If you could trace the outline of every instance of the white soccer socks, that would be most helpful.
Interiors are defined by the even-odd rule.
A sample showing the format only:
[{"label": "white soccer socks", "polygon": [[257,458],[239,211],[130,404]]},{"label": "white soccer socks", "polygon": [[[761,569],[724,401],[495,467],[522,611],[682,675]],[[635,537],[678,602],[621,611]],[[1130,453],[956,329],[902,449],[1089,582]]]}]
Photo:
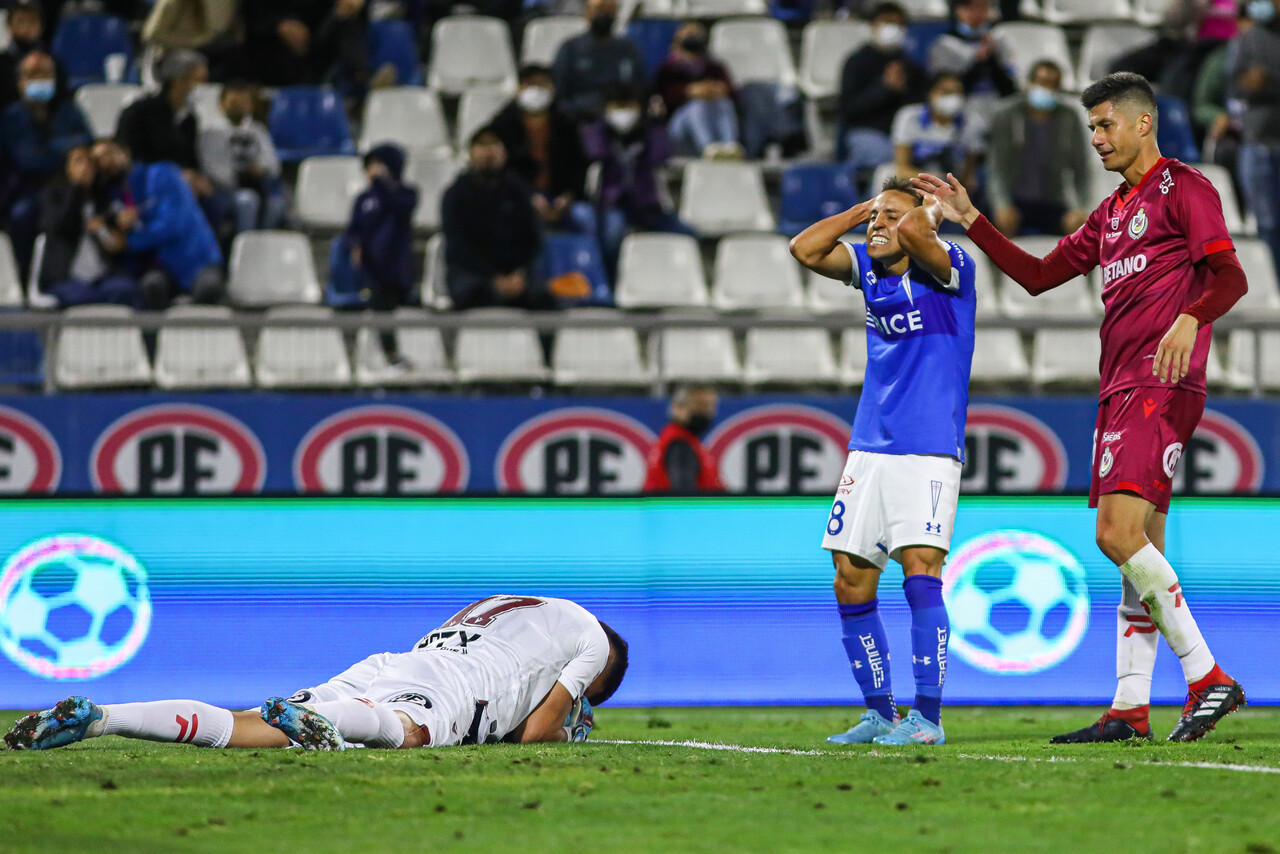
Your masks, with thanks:
[{"label": "white soccer socks", "polygon": [[1122,601],[1117,610],[1116,665],[1117,687],[1112,709],[1123,710],[1147,706],[1150,701],[1152,675],[1158,647],[1158,628],[1141,604],[1141,596],[1128,577],[1122,576]]},{"label": "white soccer socks", "polygon": [[401,720],[393,709],[364,699],[342,699],[306,705],[329,720],[347,742],[364,745],[371,748],[399,748],[405,741],[405,732]]},{"label": "white soccer socks", "polygon": [[1148,543],[1120,567],[1121,572],[1139,594],[1141,605],[1180,660],[1188,683],[1194,682],[1209,673],[1215,666],[1214,659],[1183,597],[1177,575],[1161,553],[1153,544]]},{"label": "white soccer socks", "polygon": [[234,724],[233,712],[200,702],[191,700],[166,700],[151,702],[103,705],[104,717],[100,733],[95,731],[97,724],[90,727],[87,737],[113,734],[131,738],[218,748],[225,747],[230,741]]}]

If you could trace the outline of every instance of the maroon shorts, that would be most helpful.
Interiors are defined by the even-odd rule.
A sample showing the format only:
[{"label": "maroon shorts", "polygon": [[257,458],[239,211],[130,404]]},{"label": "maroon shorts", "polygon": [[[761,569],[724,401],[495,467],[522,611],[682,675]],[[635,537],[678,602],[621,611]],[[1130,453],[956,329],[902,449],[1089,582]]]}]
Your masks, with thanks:
[{"label": "maroon shorts", "polygon": [[1202,394],[1186,390],[1154,387],[1140,387],[1114,393],[1101,401],[1095,427],[1089,507],[1096,507],[1101,495],[1122,491],[1133,492],[1154,504],[1158,512],[1167,513],[1171,497],[1171,482],[1184,448],[1191,437],[1204,412],[1206,397]]}]

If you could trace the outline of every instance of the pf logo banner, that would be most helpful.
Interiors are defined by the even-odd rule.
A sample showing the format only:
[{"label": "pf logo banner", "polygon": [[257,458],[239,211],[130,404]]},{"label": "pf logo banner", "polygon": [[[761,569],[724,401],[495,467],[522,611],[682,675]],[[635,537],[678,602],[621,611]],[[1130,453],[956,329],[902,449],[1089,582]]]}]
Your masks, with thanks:
[{"label": "pf logo banner", "polygon": [[266,459],[260,443],[252,431],[236,418],[213,408],[189,404],[162,404],[136,410],[117,419],[102,434],[93,447],[90,460],[90,475],[96,492],[156,495],[246,494],[260,492],[266,472]]},{"label": "pf logo banner", "polygon": [[1255,493],[1259,491],[1264,475],[1264,463],[1261,451],[1254,437],[1240,424],[1226,415],[1212,410],[1206,410],[1191,439],[1181,451],[1180,459],[1170,459],[1173,455],[1166,452],[1166,461],[1176,465],[1171,486],[1174,491],[1183,494],[1204,494]]},{"label": "pf logo banner", "polygon": [[500,491],[564,495],[593,495],[640,492],[647,473],[646,456],[656,437],[649,429],[636,420],[617,412],[600,408],[580,407],[557,410],[528,420],[515,429],[500,448],[495,465],[495,478]]},{"label": "pf logo banner", "polygon": [[0,494],[19,494],[52,493],[60,482],[62,465],[58,444],[40,423],[29,416],[12,408],[0,406]]},{"label": "pf logo banner", "polygon": [[732,492],[794,494],[830,493],[839,479],[847,457],[850,426],[840,418],[821,409],[796,405],[766,405],[747,409],[728,419],[708,437],[708,451],[717,459],[719,472],[727,490]]},{"label": "pf logo banner", "polygon": [[322,421],[310,430],[300,443],[294,459],[294,481],[299,491],[311,493],[402,495],[458,492],[464,490],[469,478],[469,461],[463,444],[455,433],[436,419],[409,408],[394,406],[361,406],[342,411]]},{"label": "pf logo banner", "polygon": [[966,422],[965,455],[961,486],[962,491],[996,493],[1048,491],[1061,489],[1067,478],[1067,458],[1060,440],[1050,428],[1038,419],[1017,409],[991,405],[970,405]]}]

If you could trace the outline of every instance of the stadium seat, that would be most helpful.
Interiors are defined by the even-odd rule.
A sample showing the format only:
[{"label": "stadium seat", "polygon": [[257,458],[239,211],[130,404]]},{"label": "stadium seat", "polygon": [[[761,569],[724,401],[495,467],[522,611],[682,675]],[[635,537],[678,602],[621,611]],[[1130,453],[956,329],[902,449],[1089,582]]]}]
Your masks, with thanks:
[{"label": "stadium seat", "polygon": [[522,39],[520,55],[521,65],[535,64],[549,67],[553,65],[557,53],[561,45],[569,39],[586,32],[588,24],[585,18],[578,15],[551,15],[532,19],[525,28]]},{"label": "stadium seat", "polygon": [[810,99],[826,98],[838,94],[840,83],[840,75],[847,58],[870,40],[871,33],[869,25],[863,21],[843,20],[810,21],[804,28],[801,41],[799,80],[800,90]]},{"label": "stadium seat", "polygon": [[1032,381],[1037,385],[1069,384],[1078,386],[1089,385],[1096,386],[1099,381],[1099,364],[1101,345],[1098,333],[1092,330],[1058,329],[1042,329],[1035,333],[1031,375]]},{"label": "stadium seat", "polygon": [[[59,308],[58,301],[54,296],[44,293],[40,288],[40,282],[46,238],[44,234],[38,234],[33,247],[32,259],[25,286],[27,308],[32,309],[46,310]],[[0,240],[7,246],[7,236],[0,232]],[[2,257],[3,247],[0,247],[0,257]],[[3,262],[0,260],[0,269],[3,269]]]},{"label": "stadium seat", "polygon": [[971,383],[1004,384],[1026,382],[1030,376],[1030,369],[1019,333],[1010,329],[988,329],[975,336],[975,344],[971,372]]},{"label": "stadium seat", "polygon": [[949,11],[947,0],[905,0],[903,6],[911,20],[926,19],[944,19],[948,17]]},{"label": "stadium seat", "polygon": [[137,82],[137,72],[128,22],[122,18],[101,14],[80,14],[61,18],[52,39],[50,51],[66,76],[68,86],[73,89],[85,84],[106,82],[105,64],[108,56],[123,55],[127,61],[123,81]]},{"label": "stadium seat", "polygon": [[[355,383],[361,387],[422,386],[452,385],[456,380],[456,375],[449,363],[441,330],[432,327],[402,325],[394,331],[397,349],[407,362],[407,370],[390,370],[381,344],[379,332],[371,327],[361,328],[357,334],[355,349]],[[397,319],[423,316],[422,309],[402,307],[394,313]]]},{"label": "stadium seat", "polygon": [[668,54],[675,34],[684,22],[674,18],[645,18],[629,21],[625,35],[639,46],[644,57],[647,77],[652,80],[662,62]]},{"label": "stadium seat", "polygon": [[727,66],[735,85],[757,82],[769,82],[791,87],[796,85],[797,76],[789,45],[786,29],[782,23],[773,18],[741,18],[717,21],[710,29],[709,51]]},{"label": "stadium seat", "polygon": [[742,373],[732,331],[726,328],[672,328],[653,333],[650,338],[650,362],[659,366],[659,375],[664,382],[676,383],[680,382],[736,384],[742,382]]},{"label": "stadium seat", "polygon": [[685,235],[650,233],[634,233],[625,238],[620,255],[615,301],[620,308],[639,309],[706,306],[709,300],[697,240]]},{"label": "stadium seat", "polygon": [[1157,95],[1156,99],[1159,118],[1157,124],[1157,142],[1163,155],[1181,160],[1185,163],[1196,163],[1200,158],[1190,117],[1185,104],[1181,99],[1168,95]]},{"label": "stadium seat", "polygon": [[1087,27],[1081,49],[1077,78],[1079,85],[1083,86],[1108,74],[1111,65],[1120,55],[1154,43],[1157,36],[1154,31],[1140,25],[1128,23],[1098,23]]},{"label": "stadium seat", "polygon": [[976,319],[979,323],[996,319],[1001,316],[1000,301],[1000,286],[998,282],[999,272],[987,256],[968,237],[945,234],[944,239],[959,246],[972,258],[975,264]]},{"label": "stadium seat", "polygon": [[445,280],[444,243],[443,234],[435,233],[427,242],[425,253],[423,275],[419,291],[421,304],[427,308],[438,310],[448,310],[452,308],[452,303]]},{"label": "stadium seat", "polygon": [[375,71],[385,65],[390,65],[395,68],[397,86],[421,86],[424,81],[419,61],[413,25],[407,21],[394,19],[370,20],[366,35],[369,58],[369,68]]},{"label": "stadium seat", "polygon": [[511,93],[503,89],[491,87],[475,87],[463,93],[459,102],[456,123],[456,149],[465,156],[468,150],[470,138],[474,133],[489,123],[511,100]]},{"label": "stadium seat", "polygon": [[313,263],[310,243],[305,235],[294,232],[259,230],[240,233],[233,243],[229,268],[228,296],[231,302],[239,306],[253,308],[292,304],[318,304],[321,300],[321,293]]},{"label": "stadium seat", "polygon": [[[258,386],[262,388],[321,388],[350,386],[352,379],[351,370],[341,330],[325,323],[333,317],[332,309],[318,306],[290,306],[270,309],[266,315],[267,324],[260,333],[256,349],[255,370]],[[315,321],[315,326],[273,326],[271,321]]]},{"label": "stadium seat", "polygon": [[[79,389],[144,386],[151,384],[152,371],[144,345],[141,329],[136,326],[113,326],[67,325],[60,329],[57,340],[54,374],[56,385],[62,389]],[[124,306],[104,305],[88,305],[67,308],[63,316],[68,319],[112,319],[133,317],[132,309]]]},{"label": "stadium seat", "polygon": [[865,301],[861,290],[848,284],[821,275],[812,271],[807,271],[807,299],[809,310],[819,313],[847,313],[851,315],[851,322],[861,321],[865,314]]},{"label": "stadium seat", "polygon": [[744,379],[748,385],[830,386],[841,382],[832,347],[830,334],[824,329],[808,328],[751,328],[746,335],[746,355],[744,369]]},{"label": "stadium seat", "polygon": [[441,200],[446,189],[452,184],[462,167],[459,161],[451,157],[423,157],[409,159],[405,171],[405,181],[416,186],[419,193],[418,204],[414,214],[413,223],[416,229],[428,231],[438,230],[441,225]]},{"label": "stadium seat", "polygon": [[331,88],[299,86],[279,89],[272,102],[268,120],[269,131],[280,159],[286,162],[295,162],[314,156],[355,154],[356,149],[352,140],[344,106],[341,97]]},{"label": "stadium seat", "polygon": [[1134,16],[1139,23],[1152,27],[1159,25],[1163,19],[1170,0],[1134,0]]},{"label": "stadium seat", "polygon": [[798,309],[804,306],[804,295],[801,279],[801,268],[790,255],[787,238],[779,235],[752,235],[730,235],[720,240],[717,246],[711,298],[713,306],[721,311],[749,310]]},{"label": "stadium seat", "polygon": [[427,83],[430,87],[446,95],[460,95],[468,89],[481,86],[502,89],[509,95],[514,93],[516,86],[516,69],[508,25],[503,20],[491,17],[468,15],[452,15],[439,20],[432,29],[432,49]]},{"label": "stadium seat", "polygon": [[532,328],[492,328],[464,327],[457,334],[455,360],[459,382],[463,383],[482,382],[531,384],[543,383],[550,379],[550,373],[544,363],[543,351],[536,331]]},{"label": "stadium seat", "polygon": [[0,51],[7,50],[12,42],[8,28],[8,9],[0,9]]},{"label": "stadium seat", "polygon": [[75,93],[75,101],[85,115],[95,138],[114,136],[119,116],[125,107],[142,95],[143,90],[140,86],[132,84],[87,84],[80,87]]},{"label": "stadium seat", "polygon": [[1206,362],[1206,382],[1210,387],[1218,389],[1229,387],[1229,376],[1224,365],[1222,348],[1216,344],[1210,348]]},{"label": "stadium seat", "polygon": [[761,16],[768,15],[769,11],[767,3],[763,0],[684,0],[683,7],[683,13],[686,17],[701,19],[715,19],[733,16]]},{"label": "stadium seat", "polygon": [[733,232],[772,231],[776,228],[769,207],[759,165],[754,163],[694,160],[684,167],[679,214],[680,218],[703,237],[718,236]]},{"label": "stadium seat", "polygon": [[545,236],[542,257],[542,278],[551,284],[552,292],[560,306],[613,306],[613,297],[598,243],[594,235],[551,233]]},{"label": "stadium seat", "polygon": [[1135,15],[1129,0],[1042,0],[1041,12],[1045,21],[1055,24],[1085,24],[1109,20],[1132,20]]},{"label": "stadium seat", "polygon": [[[1060,286],[1033,297],[1015,282],[1004,280],[1002,273],[1001,292],[1003,313],[1011,318],[1043,320],[1092,318],[1100,315],[1102,307],[1089,280],[1085,277],[1078,276]],[[1047,236],[1017,237],[1014,242],[1019,247],[1038,258],[1046,257],[1057,246],[1058,238]]]},{"label": "stadium seat", "polygon": [[1017,21],[997,24],[992,31],[993,36],[1004,46],[1014,67],[1016,81],[1026,81],[1034,63],[1043,59],[1054,61],[1063,71],[1062,88],[1072,92],[1076,87],[1074,76],[1075,64],[1072,59],[1064,30],[1054,24]]},{"label": "stadium seat", "polygon": [[1232,177],[1228,169],[1222,165],[1207,163],[1190,164],[1208,178],[1221,199],[1225,223],[1231,235],[1251,236],[1256,235],[1256,223],[1252,217],[1247,218],[1243,217]]},{"label": "stadium seat", "polygon": [[865,328],[861,326],[842,330],[839,369],[841,385],[848,387],[861,387],[864,383],[867,360],[867,341]]},{"label": "stadium seat", "polygon": [[352,203],[367,181],[360,159],[353,156],[324,156],[306,158],[299,167],[294,198],[294,212],[299,222],[305,227],[323,229],[342,229],[349,222]]},{"label": "stadium seat", "polygon": [[922,67],[929,68],[929,54],[935,41],[941,36],[949,31],[950,25],[943,15],[944,20],[917,20],[908,24],[906,40],[904,50],[908,57]]},{"label": "stadium seat", "polygon": [[1277,283],[1275,268],[1270,251],[1262,240],[1248,238],[1239,238],[1234,241],[1237,255],[1248,279],[1248,290],[1232,310],[1248,317],[1280,319],[1280,287]]},{"label": "stadium seat", "polygon": [[41,334],[33,330],[0,330],[0,386],[21,386],[39,388],[44,385],[44,349]]},{"label": "stadium seat", "polygon": [[409,156],[425,155],[448,156],[453,152],[438,94],[422,87],[403,86],[371,91],[365,103],[359,147],[362,153],[383,142],[393,142],[401,146]]},{"label": "stadium seat", "polygon": [[814,163],[789,165],[782,177],[778,231],[783,234],[793,236],[817,221],[845,210],[859,202],[857,188],[850,168],[841,164],[825,164]]},{"label": "stadium seat", "polygon": [[[1227,350],[1227,368],[1228,384],[1239,391],[1253,391],[1256,385],[1264,391],[1280,390],[1280,330],[1250,330],[1236,329],[1229,334]],[[1261,370],[1257,369],[1260,348]]]},{"label": "stadium seat", "polygon": [[654,381],[653,372],[642,363],[638,333],[631,327],[600,327],[582,328],[572,327],[563,329],[557,333],[552,355],[552,370],[555,384],[565,386],[608,387],[612,386],[641,387],[651,385]]},{"label": "stadium seat", "polygon": [[[228,388],[249,388],[252,384],[250,367],[243,338],[239,329],[228,325],[213,325],[202,327],[164,325],[160,328],[157,338],[154,374],[157,387],[168,390],[186,390]],[[232,316],[231,309],[223,306],[189,305],[172,307],[165,312],[165,319],[194,319],[217,320]]]},{"label": "stadium seat", "polygon": [[24,302],[23,295],[23,285],[15,259],[8,233],[0,232],[0,309],[22,307]]}]

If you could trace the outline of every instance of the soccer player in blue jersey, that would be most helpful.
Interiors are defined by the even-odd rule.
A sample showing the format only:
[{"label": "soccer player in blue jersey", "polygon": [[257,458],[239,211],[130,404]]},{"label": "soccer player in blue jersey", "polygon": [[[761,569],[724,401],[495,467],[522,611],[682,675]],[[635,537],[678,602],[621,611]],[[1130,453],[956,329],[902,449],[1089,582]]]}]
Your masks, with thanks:
[{"label": "soccer player in blue jersey", "polygon": [[[939,716],[950,625],[942,596],[941,572],[950,543],[960,484],[976,304],[973,261],[959,246],[941,240],[936,232],[943,213],[935,198],[921,195],[906,179],[891,178],[875,198],[813,225],[791,240],[791,253],[808,269],[862,289],[865,298],[868,362],[849,447],[850,452],[827,524],[823,547],[831,551],[836,571],[834,586],[847,654],[868,709],[854,727],[827,740],[835,743],[942,744],[946,740]],[[903,565],[905,594],[912,613],[911,640],[916,697],[910,714],[899,720],[890,680],[888,643],[877,607],[877,586],[890,558]],[[847,243],[840,238],[866,224],[866,243]]]}]

